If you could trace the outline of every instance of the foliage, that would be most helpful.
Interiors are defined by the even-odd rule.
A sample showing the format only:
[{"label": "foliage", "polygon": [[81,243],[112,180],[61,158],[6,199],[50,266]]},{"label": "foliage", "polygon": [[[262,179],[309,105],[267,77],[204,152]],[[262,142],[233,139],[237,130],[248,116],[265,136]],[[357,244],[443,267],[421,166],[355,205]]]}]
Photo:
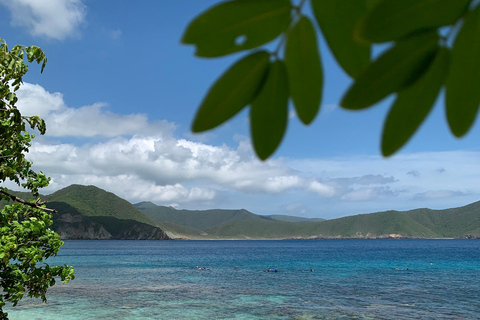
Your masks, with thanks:
[{"label": "foliage", "polygon": [[[112,193],[94,186],[71,185],[46,196],[46,199],[52,203],[55,203],[55,208],[62,212],[68,212],[74,209],[76,213],[89,217],[111,217],[122,220],[134,220],[138,222],[155,226],[156,222],[138,210],[129,202],[119,197]],[[69,209],[65,209],[61,207],[61,203]]]},{"label": "foliage", "polygon": [[[208,91],[196,114],[192,128],[195,133],[210,130],[229,120],[245,107],[250,104],[251,134],[255,151],[262,160],[268,158],[280,144],[285,133],[288,120],[288,100],[292,101],[299,119],[305,124],[310,124],[316,116],[321,104],[323,73],[314,24],[314,19],[338,63],[354,81],[346,91],[340,103],[344,109],[359,110],[368,108],[390,95],[397,95],[384,124],[381,147],[383,155],[388,156],[394,153],[409,140],[427,116],[442,89],[446,88],[445,103],[447,119],[452,133],[458,137],[466,135],[475,120],[480,102],[480,8],[478,0],[309,0],[314,17],[302,13],[307,0],[292,1],[288,0],[231,0],[221,2],[202,13],[191,22],[183,35],[182,43],[196,45],[196,55],[203,57],[218,57],[246,50],[251,50],[223,74]],[[376,59],[371,59],[371,48],[377,44],[387,44],[387,48]],[[276,49],[269,51],[262,47],[277,38]]]},{"label": "foliage", "polygon": [[[95,213],[96,215],[87,216],[81,213],[79,209],[62,201],[59,202],[51,201],[48,206],[62,213],[62,215],[53,219],[52,229],[66,239],[72,240],[85,239],[133,240],[164,240],[168,239],[162,224],[151,221],[156,225],[144,223],[137,220],[138,216],[147,218],[137,210],[132,215],[131,219],[123,218],[119,218],[121,211],[117,216],[116,212],[110,213],[99,210]],[[103,200],[108,203],[109,199],[106,198]],[[122,202],[127,201],[119,198]]]},{"label": "foliage", "polygon": [[375,237],[384,237],[390,234],[400,234],[405,237],[424,238],[445,238],[480,237],[480,202],[457,208],[442,210],[418,209],[403,212],[391,211],[363,214],[318,222],[307,219],[301,220],[297,217],[279,216],[260,216],[244,210],[209,210],[199,211],[179,210],[169,207],[158,206],[148,202],[142,202],[134,205],[140,210],[157,221],[162,222],[168,221],[171,232],[181,234],[186,238],[217,239],[261,239],[309,237],[323,237],[327,238],[344,237],[348,238]]},{"label": "foliage", "polygon": [[[51,209],[47,209],[41,199],[26,201],[9,193],[6,188],[0,188],[0,200],[13,200],[13,204],[4,206],[0,213],[0,284],[2,291],[0,298],[0,319],[7,319],[8,314],[3,312],[3,308],[6,302],[11,302],[14,306],[26,294],[30,297],[39,297],[45,302],[47,289],[55,284],[57,276],[64,282],[74,278],[73,268],[66,266],[51,266],[43,262],[46,258],[56,255],[63,243],[58,235],[48,227],[52,224]],[[15,93],[22,84],[22,78],[28,70],[28,65],[23,61],[42,63],[42,72],[47,60],[41,49],[35,46],[28,47],[16,45],[9,51],[5,40],[0,40],[0,183],[10,180],[27,189],[38,198],[38,189],[48,185],[49,179],[42,172],[37,173],[32,168],[32,163],[25,158],[34,136],[27,131],[27,125],[32,129],[36,129],[43,135],[46,129],[44,121],[38,116],[23,117],[16,106],[18,99]]]},{"label": "foliage", "polygon": [[234,221],[241,220],[252,220],[254,221],[263,220],[263,218],[248,211],[243,209],[239,210],[217,209],[205,210],[197,210],[193,211],[189,210],[178,210],[171,207],[158,206],[150,202],[142,202],[134,205],[139,210],[154,220],[161,222],[171,222],[181,226],[185,226],[201,230],[214,227]]}]

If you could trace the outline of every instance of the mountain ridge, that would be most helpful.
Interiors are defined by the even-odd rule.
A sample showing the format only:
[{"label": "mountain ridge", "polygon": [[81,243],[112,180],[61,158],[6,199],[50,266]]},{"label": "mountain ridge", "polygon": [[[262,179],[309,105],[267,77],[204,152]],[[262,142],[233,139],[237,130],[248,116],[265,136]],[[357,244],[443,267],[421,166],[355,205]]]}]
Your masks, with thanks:
[{"label": "mountain ridge", "polygon": [[[213,227],[211,222],[208,226],[200,227],[199,223],[189,223],[190,227],[200,229],[196,236],[183,235],[195,239],[272,239],[305,238],[309,239],[324,238],[362,238],[366,239],[381,238],[480,238],[480,201],[462,207],[439,210],[428,209],[424,208],[405,211],[397,211],[393,210],[348,216],[331,220],[298,222],[294,223],[279,219],[272,219],[276,216],[260,216],[255,218],[218,221]],[[197,215],[199,211],[179,210],[169,207],[158,206],[152,203],[148,203],[148,210],[144,210],[145,204],[140,203],[133,205],[153,219],[171,219],[163,211],[168,211],[169,215],[179,214],[183,215]],[[177,224],[187,224],[176,219]],[[157,214],[162,211],[164,215]],[[203,232],[203,236],[197,236]]]},{"label": "mountain ridge", "polygon": [[[47,206],[59,211],[53,217],[53,229],[59,233],[63,239],[155,239],[159,240],[174,239],[300,239],[343,238],[371,239],[378,238],[480,238],[480,200],[462,207],[437,210],[422,208],[405,211],[397,211],[393,210],[348,216],[329,220],[315,221],[315,219],[278,215],[257,215],[245,209],[178,210],[172,207],[159,206],[147,201],[132,204],[112,193],[94,186],[72,185],[42,197],[48,201]],[[28,194],[20,192],[12,192],[24,198]]]}]

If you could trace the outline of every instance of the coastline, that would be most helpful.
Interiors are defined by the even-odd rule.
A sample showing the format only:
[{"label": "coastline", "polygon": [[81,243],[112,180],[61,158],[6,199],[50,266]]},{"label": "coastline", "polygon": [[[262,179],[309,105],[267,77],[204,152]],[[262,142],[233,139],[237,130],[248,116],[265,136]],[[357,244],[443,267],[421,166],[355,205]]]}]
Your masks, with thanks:
[{"label": "coastline", "polygon": [[480,239],[480,236],[472,237],[408,237],[404,236],[400,237],[342,237],[335,236],[337,237],[296,237],[274,238],[256,238],[248,237],[244,238],[236,237],[221,238],[217,237],[216,238],[198,237],[191,237],[171,238],[171,240],[184,241],[236,241],[240,240],[245,241],[253,241],[260,240],[264,241],[297,240],[403,240],[407,239],[418,240],[476,240]]}]

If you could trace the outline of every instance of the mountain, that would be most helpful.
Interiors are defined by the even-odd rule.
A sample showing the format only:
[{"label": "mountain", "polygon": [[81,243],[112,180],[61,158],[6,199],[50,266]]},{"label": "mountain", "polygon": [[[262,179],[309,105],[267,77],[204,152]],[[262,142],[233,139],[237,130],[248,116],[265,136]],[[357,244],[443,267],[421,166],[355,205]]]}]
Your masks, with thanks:
[{"label": "mountain", "polygon": [[256,215],[244,209],[238,210],[228,210],[216,209],[199,211],[201,210],[178,210],[171,207],[157,206],[150,202],[141,202],[133,205],[150,218],[156,221],[169,222],[184,226],[202,230],[229,223],[236,221],[242,221],[246,220],[251,221],[265,220],[262,216]]},{"label": "mountain", "polygon": [[138,210],[129,202],[111,193],[94,186],[71,185],[43,198],[51,204],[54,202],[66,203],[77,209],[79,213],[85,216],[98,217],[98,216],[113,217],[120,219],[132,219],[147,224],[156,225],[155,221],[149,218]]},{"label": "mountain", "polygon": [[261,216],[269,220],[283,221],[286,222],[302,223],[309,222],[317,222],[324,221],[327,219],[317,218],[307,218],[295,216],[283,215],[265,215]]},{"label": "mountain", "polygon": [[[48,201],[48,207],[56,209],[58,213],[53,215],[53,228],[64,239],[249,239],[328,238],[480,238],[480,201],[461,207],[442,210],[418,209],[407,211],[389,211],[349,216],[330,220],[312,219],[278,215],[257,215],[244,209],[236,210],[213,209],[209,210],[178,210],[172,207],[158,206],[150,202],[141,202],[134,205],[110,192],[91,186],[72,185],[42,198]],[[31,198],[27,193],[14,192],[18,197]]]},{"label": "mountain", "polygon": [[[442,210],[418,209],[403,212],[397,211],[388,211],[350,216],[336,219],[320,221],[312,221],[308,219],[286,216],[259,216],[245,210],[210,210],[200,211],[178,210],[171,207],[157,206],[150,202],[140,202],[134,206],[151,218],[157,221],[167,222],[190,228],[189,230],[176,231],[184,237],[194,239],[274,239],[297,238],[459,238],[480,238],[480,201],[463,207]],[[191,233],[192,229],[196,230],[195,234]]]},{"label": "mountain", "polygon": [[129,202],[111,193],[93,186],[72,185],[42,198],[48,201],[48,207],[56,209],[58,213],[53,216],[53,229],[64,239],[158,239],[160,240],[169,238],[166,232],[160,228],[159,223],[149,218],[138,210]]}]

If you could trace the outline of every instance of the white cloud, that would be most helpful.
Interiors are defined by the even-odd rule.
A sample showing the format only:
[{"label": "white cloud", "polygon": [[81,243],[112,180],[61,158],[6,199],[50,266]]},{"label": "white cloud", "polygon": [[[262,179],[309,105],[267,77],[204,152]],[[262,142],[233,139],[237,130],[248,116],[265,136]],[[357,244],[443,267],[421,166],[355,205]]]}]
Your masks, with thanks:
[{"label": "white cloud", "polygon": [[[195,208],[219,208],[228,200],[229,207],[244,208],[254,211],[252,199],[256,199],[257,206],[266,208],[263,214],[286,213],[331,217],[338,212],[354,214],[361,210],[368,212],[392,209],[411,209],[417,207],[449,207],[466,204],[470,199],[477,200],[480,194],[478,165],[480,153],[467,151],[403,154],[387,160],[378,156],[355,156],[320,159],[272,159],[266,162],[259,161],[254,155],[248,137],[235,136],[237,147],[219,146],[175,137],[175,126],[167,121],[152,122],[144,114],[121,115],[108,111],[106,104],[98,103],[77,108],[67,106],[60,93],[50,93],[40,86],[26,83],[19,91],[19,106],[24,114],[39,114],[47,121],[47,135],[40,139],[35,139],[29,154],[36,170],[41,170],[52,178],[52,183],[44,192],[49,193],[72,184],[96,185],[132,202],[152,201],[158,204]],[[68,139],[64,137],[76,137],[82,139]]]},{"label": "white cloud", "polygon": [[105,109],[108,106],[104,103],[98,103],[88,106],[84,106],[78,109],[66,108],[61,112],[53,113],[45,117],[48,125],[48,136],[64,136],[87,137],[115,137],[120,135],[129,134],[144,133],[158,130],[167,132],[174,126],[164,121],[158,123],[154,126],[148,123],[146,115],[142,114],[120,115],[115,114]]},{"label": "white cloud", "polygon": [[175,127],[174,125],[165,121],[159,121],[155,123],[149,123],[147,116],[143,114],[120,115],[107,111],[107,103],[96,103],[92,105],[78,108],[71,108],[67,107],[63,99],[63,94],[56,92],[52,94],[39,85],[35,84],[24,83],[17,93],[18,101],[17,105],[23,115],[29,116],[34,115],[39,115],[47,122],[47,137],[114,137],[123,135],[127,135],[153,133],[164,135],[168,135]]},{"label": "white cloud", "polygon": [[308,172],[324,184],[335,189],[335,196],[344,201],[382,201],[389,198],[387,205],[391,208],[413,208],[419,205],[419,201],[423,201],[422,206],[433,207],[452,206],[465,204],[469,201],[477,201],[480,197],[480,192],[478,164],[480,160],[480,151],[459,151],[429,152],[406,154],[399,154],[392,158],[386,159],[379,156],[353,156],[324,159],[293,159],[287,163],[292,169],[301,172]]},{"label": "white cloud", "polygon": [[308,185],[307,190],[316,193],[321,196],[326,197],[333,197],[336,193],[334,188],[331,186],[326,185],[318,182],[317,181],[313,181]]},{"label": "white cloud", "polygon": [[[53,191],[73,183],[97,185],[133,201],[150,200],[165,203],[182,204],[196,202],[210,202],[218,196],[217,189],[238,191],[248,193],[259,192],[269,194],[281,193],[289,189],[301,186],[301,178],[291,174],[290,170],[279,162],[262,163],[253,156],[251,147],[244,139],[240,139],[237,150],[224,146],[215,146],[173,137],[174,125],[165,121],[150,122],[144,114],[120,115],[108,111],[105,104],[99,103],[78,108],[69,108],[60,93],[50,93],[40,86],[26,83],[18,92],[19,99],[18,108],[26,115],[39,114],[47,122],[47,134],[42,139],[34,141],[29,156],[37,169],[45,172],[53,178],[51,186],[46,190]],[[73,137],[84,138],[82,143],[69,143],[49,142],[52,137],[56,138]]]},{"label": "white cloud", "polygon": [[43,118],[55,112],[61,111],[66,109],[62,94],[58,92],[50,93],[41,86],[36,84],[24,83],[16,93],[18,98],[17,106],[24,116],[29,116],[38,115]]},{"label": "white cloud", "polygon": [[42,36],[59,40],[63,40],[68,37],[78,35],[80,26],[83,24],[87,13],[86,7],[81,0],[0,0],[0,4],[2,4],[10,10],[12,19],[11,23],[15,26],[26,28],[31,35],[36,36]]},{"label": "white cloud", "polygon": [[124,174],[108,175],[95,173],[75,172],[64,174],[51,174],[52,179],[49,187],[43,190],[52,192],[71,184],[92,185],[96,186],[114,193],[118,196],[133,202],[150,201],[164,205],[172,206],[176,207],[190,203],[207,204],[216,197],[216,191],[210,188],[198,187],[187,187],[179,183],[170,185],[160,186],[156,185],[150,181],[141,179],[133,174]]},{"label": "white cloud", "polygon": [[289,175],[291,176],[280,176],[272,177],[268,178],[265,182],[265,190],[269,192],[270,193],[281,193],[285,191],[286,190],[300,186],[301,179],[297,176]]},{"label": "white cloud", "polygon": [[[456,185],[450,184],[449,192],[444,192],[445,181],[440,178],[450,173],[462,178],[465,183],[471,173],[450,168],[440,176],[434,169],[420,178],[405,175],[402,168],[391,167],[388,175],[381,175],[375,172],[378,164],[374,161],[370,163],[357,162],[359,166],[357,174],[370,170],[372,174],[349,177],[336,177],[335,168],[350,160],[334,159],[328,164],[323,160],[318,160],[324,164],[322,178],[300,170],[294,170],[281,160],[275,160],[265,163],[259,161],[252,155],[247,159],[238,156],[237,151],[224,146],[213,146],[171,137],[135,135],[130,137],[116,137],[103,142],[76,146],[72,144],[47,144],[43,142],[35,142],[31,149],[30,157],[35,165],[54,179],[50,191],[75,183],[96,185],[134,202],[141,201],[152,201],[165,205],[175,204],[182,206],[194,203],[218,207],[219,196],[224,192],[254,196],[269,195],[286,195],[297,192],[316,195],[307,197],[319,201],[329,199],[344,202],[373,202],[388,199],[398,202],[398,206],[404,206],[410,201],[455,198],[465,194],[473,195],[480,194],[480,190],[476,182],[480,178],[477,174],[470,183]],[[468,157],[463,156],[463,163],[469,162]],[[415,165],[421,168],[421,158]],[[430,153],[423,161],[432,158]],[[451,181],[451,177],[446,176],[447,181]],[[473,158],[480,155],[472,153]],[[352,174],[345,171],[345,176]],[[445,166],[446,162],[439,160]],[[466,186],[471,190],[465,191]]]},{"label": "white cloud", "polygon": [[[174,202],[182,203],[203,200],[210,201],[216,196],[214,189],[235,190],[247,193],[259,192],[269,194],[276,194],[301,186],[302,178],[287,173],[289,168],[264,164],[252,156],[248,161],[240,160],[235,151],[224,146],[218,147],[182,140],[157,136],[144,136],[136,135],[129,138],[115,138],[90,145],[76,146],[72,144],[61,144],[49,145],[42,142],[35,142],[30,151],[30,157],[36,166],[53,177],[56,183],[54,187],[76,183],[88,184],[93,183],[92,176],[98,178],[97,183],[109,186],[109,190],[121,189],[118,194],[125,194],[121,190],[125,188],[125,180],[130,185],[142,185],[141,193],[129,192],[129,198],[137,200],[157,200],[163,202]],[[198,184],[198,186],[187,189],[183,184]],[[117,177],[123,177],[120,182]],[[143,190],[150,190],[147,194]]]}]

